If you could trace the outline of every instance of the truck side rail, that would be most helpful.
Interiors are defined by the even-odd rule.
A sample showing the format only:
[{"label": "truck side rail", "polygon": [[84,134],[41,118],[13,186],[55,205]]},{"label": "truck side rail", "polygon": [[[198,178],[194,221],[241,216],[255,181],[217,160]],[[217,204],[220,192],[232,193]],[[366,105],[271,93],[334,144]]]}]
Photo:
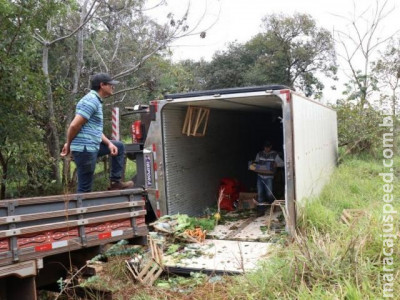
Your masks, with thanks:
[{"label": "truck side rail", "polygon": [[147,235],[147,228],[145,221],[145,193],[143,189],[136,188],[127,190],[109,191],[80,194],[71,194],[43,197],[25,198],[5,200],[0,202],[0,266],[40,258],[51,255],[103,244],[114,241]]}]

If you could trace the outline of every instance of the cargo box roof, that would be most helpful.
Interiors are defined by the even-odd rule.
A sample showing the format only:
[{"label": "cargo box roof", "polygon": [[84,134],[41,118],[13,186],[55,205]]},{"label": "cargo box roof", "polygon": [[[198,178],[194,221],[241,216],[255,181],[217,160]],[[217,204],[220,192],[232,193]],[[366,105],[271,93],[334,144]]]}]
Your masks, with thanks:
[{"label": "cargo box roof", "polygon": [[178,94],[168,95],[165,96],[164,100],[171,102],[167,104],[167,107],[186,106],[198,106],[208,108],[225,110],[254,111],[260,112],[281,109],[282,105],[282,100],[271,92],[288,88],[286,86],[276,85],[272,86],[250,87],[215,90],[194,92]]},{"label": "cargo box roof", "polygon": [[232,88],[218,89],[212,90],[196,91],[184,93],[168,94],[164,95],[164,99],[173,99],[186,98],[203,96],[220,94],[221,95],[229,94],[244,93],[261,91],[272,90],[277,90],[290,89],[289,87],[282,85],[266,85],[264,86],[244,87]]}]

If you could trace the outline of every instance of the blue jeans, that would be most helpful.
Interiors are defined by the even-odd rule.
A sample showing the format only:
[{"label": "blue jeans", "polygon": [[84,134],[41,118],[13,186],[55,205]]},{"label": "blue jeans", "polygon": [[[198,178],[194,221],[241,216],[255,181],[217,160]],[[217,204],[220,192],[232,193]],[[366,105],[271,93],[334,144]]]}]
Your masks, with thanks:
[{"label": "blue jeans", "polygon": [[[72,153],[77,169],[78,183],[77,189],[77,193],[82,193],[91,192],[93,182],[94,174],[97,158],[106,155],[110,154],[110,150],[104,143],[100,143],[100,147],[98,152],[89,152],[84,149],[84,152],[80,152],[74,151]],[[124,164],[124,158],[125,148],[123,143],[119,141],[112,141],[113,144],[118,148],[118,152],[117,156],[111,156],[110,180],[116,182],[121,181]]]},{"label": "blue jeans", "polygon": [[270,203],[274,202],[274,198],[272,193],[273,189],[273,177],[267,178],[262,178],[259,176],[257,176],[257,182],[258,202],[261,203],[265,202]]}]

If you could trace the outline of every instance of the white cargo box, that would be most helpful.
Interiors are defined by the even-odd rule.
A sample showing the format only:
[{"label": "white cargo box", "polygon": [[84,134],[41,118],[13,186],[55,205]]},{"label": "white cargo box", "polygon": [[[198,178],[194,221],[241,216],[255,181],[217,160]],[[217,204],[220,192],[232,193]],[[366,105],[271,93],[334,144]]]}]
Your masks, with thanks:
[{"label": "white cargo box", "polygon": [[[293,231],[296,218],[296,205],[301,205],[304,198],[318,194],[329,178],[336,164],[337,156],[337,129],[336,112],[332,109],[312,100],[306,98],[282,86],[267,86],[263,87],[228,89],[166,96],[164,100],[154,101],[150,103],[156,108],[156,117],[151,123],[144,148],[151,156],[145,168],[149,198],[153,208],[158,215],[184,213],[191,215],[201,215],[206,207],[215,205],[217,196],[219,180],[224,177],[234,177],[245,185],[255,187],[257,174],[248,170],[248,161],[254,159],[257,152],[261,150],[265,139],[269,139],[280,154],[285,163],[281,180],[277,180],[277,199],[286,199],[286,209],[290,221],[288,225]],[[207,126],[204,136],[187,136],[182,131],[188,106],[201,107],[209,109]]]}]

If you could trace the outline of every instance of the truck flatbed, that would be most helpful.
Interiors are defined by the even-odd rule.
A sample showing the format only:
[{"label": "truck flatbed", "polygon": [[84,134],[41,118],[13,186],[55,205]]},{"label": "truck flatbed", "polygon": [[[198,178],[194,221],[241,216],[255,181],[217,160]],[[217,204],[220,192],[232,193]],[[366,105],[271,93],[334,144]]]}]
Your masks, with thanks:
[{"label": "truck flatbed", "polygon": [[[144,220],[146,214],[144,193],[143,189],[135,189],[97,192],[82,194],[71,194],[42,197],[25,198],[5,200],[0,202],[0,267],[37,259],[56,254],[99,245],[123,239],[127,239],[139,236],[146,236],[148,230]],[[9,268],[9,272],[0,272],[0,276],[12,275],[15,268]]]}]

